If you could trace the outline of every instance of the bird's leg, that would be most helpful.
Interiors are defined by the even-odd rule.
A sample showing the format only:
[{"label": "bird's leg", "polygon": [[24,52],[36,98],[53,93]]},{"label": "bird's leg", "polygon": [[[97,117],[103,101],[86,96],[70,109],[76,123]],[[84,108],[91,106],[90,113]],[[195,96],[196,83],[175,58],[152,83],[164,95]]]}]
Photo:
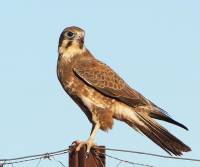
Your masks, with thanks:
[{"label": "bird's leg", "polygon": [[76,148],[76,151],[79,151],[81,148],[82,147],[86,144],[87,147],[86,154],[89,154],[91,147],[94,146],[94,139],[98,130],[100,129],[100,127],[99,123],[96,123],[92,128],[92,130],[90,136],[86,142],[80,142]]}]

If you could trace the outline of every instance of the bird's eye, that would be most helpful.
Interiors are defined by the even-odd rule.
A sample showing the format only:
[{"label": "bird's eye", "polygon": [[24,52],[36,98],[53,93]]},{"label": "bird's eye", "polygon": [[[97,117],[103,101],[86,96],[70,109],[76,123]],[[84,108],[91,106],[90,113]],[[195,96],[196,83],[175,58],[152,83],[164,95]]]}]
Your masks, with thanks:
[{"label": "bird's eye", "polygon": [[71,39],[76,35],[72,32],[70,31],[69,30],[66,34],[69,39]]}]

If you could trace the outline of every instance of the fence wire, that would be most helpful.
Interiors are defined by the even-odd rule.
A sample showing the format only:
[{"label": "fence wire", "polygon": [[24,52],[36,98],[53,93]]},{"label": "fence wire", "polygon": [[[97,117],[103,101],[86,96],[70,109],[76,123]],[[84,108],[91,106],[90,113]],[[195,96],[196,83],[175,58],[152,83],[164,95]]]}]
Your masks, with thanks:
[{"label": "fence wire", "polygon": [[[135,162],[128,160],[127,160],[111,155],[112,152],[119,152],[124,153],[137,154],[145,156],[152,156],[158,158],[163,158],[167,159],[178,160],[194,162],[200,163],[200,159],[189,158],[185,158],[172,156],[168,156],[150,153],[137,151],[129,150],[118,149],[108,148],[103,148],[98,147],[98,149],[104,149],[108,152],[110,152],[109,154],[107,153],[95,152],[96,157],[101,163],[102,167],[104,167],[104,165],[99,156],[102,155],[109,158],[110,159],[118,161],[116,167],[120,167],[123,164],[128,164],[134,166],[153,167],[155,167],[152,165]],[[46,153],[39,154],[27,156],[12,158],[4,159],[0,159],[0,167],[4,167],[6,166],[11,167],[15,167],[16,164],[19,164],[32,161],[37,161],[36,166],[34,167],[39,167],[42,161],[44,160],[48,160],[52,162],[54,162],[61,167],[66,167],[66,165],[64,165],[64,163],[56,159],[57,156],[61,156],[69,153],[70,149],[65,149],[63,150]]]}]

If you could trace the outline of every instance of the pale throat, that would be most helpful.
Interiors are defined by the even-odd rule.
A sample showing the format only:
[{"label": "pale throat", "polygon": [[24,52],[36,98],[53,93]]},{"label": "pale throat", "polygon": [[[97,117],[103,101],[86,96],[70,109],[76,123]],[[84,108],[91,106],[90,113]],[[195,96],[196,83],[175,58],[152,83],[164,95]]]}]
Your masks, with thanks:
[{"label": "pale throat", "polygon": [[66,48],[66,47],[61,45],[58,50],[60,56],[62,56],[65,60],[70,61],[71,59],[72,58],[76,55],[84,53],[86,50],[85,46],[82,48],[81,48],[77,45],[71,45],[70,47]]}]

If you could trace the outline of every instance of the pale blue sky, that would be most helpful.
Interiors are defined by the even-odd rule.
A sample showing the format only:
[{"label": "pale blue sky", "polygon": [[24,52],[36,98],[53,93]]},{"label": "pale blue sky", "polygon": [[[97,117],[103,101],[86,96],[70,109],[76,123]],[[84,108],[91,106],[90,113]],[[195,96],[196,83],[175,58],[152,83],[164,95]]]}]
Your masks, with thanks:
[{"label": "pale blue sky", "polygon": [[[56,77],[57,47],[59,35],[66,26],[76,25],[86,30],[86,45],[97,58],[105,62],[119,73],[129,84],[155,103],[166,110],[175,119],[185,124],[191,130],[187,132],[173,125],[164,124],[170,131],[190,146],[193,151],[185,154],[185,157],[200,158],[199,151],[200,147],[199,142],[200,138],[199,131],[200,123],[199,119],[200,83],[200,1],[176,0],[161,1],[157,0],[126,0],[122,1],[106,0],[95,2],[91,0],[59,0],[55,1],[39,0],[21,0],[15,1],[8,0],[0,2],[0,77],[0,111],[1,115],[0,128],[1,135],[0,144],[0,158],[4,158],[20,156],[57,150],[67,147],[76,139],[87,140],[91,126],[85,115],[65,93],[61,87]],[[114,129],[108,133],[99,132],[96,139],[97,144],[113,148],[119,148],[149,152],[167,155],[166,153],[148,139],[122,123],[115,121]],[[143,156],[116,153],[116,156],[134,161],[165,167],[171,166],[194,167],[200,165],[196,163],[160,159]],[[55,166],[55,164],[45,161],[41,163],[41,167]],[[35,163],[20,165],[14,167],[34,167]],[[117,162],[108,160],[108,167],[116,166]],[[62,162],[68,162],[64,158]]]}]

